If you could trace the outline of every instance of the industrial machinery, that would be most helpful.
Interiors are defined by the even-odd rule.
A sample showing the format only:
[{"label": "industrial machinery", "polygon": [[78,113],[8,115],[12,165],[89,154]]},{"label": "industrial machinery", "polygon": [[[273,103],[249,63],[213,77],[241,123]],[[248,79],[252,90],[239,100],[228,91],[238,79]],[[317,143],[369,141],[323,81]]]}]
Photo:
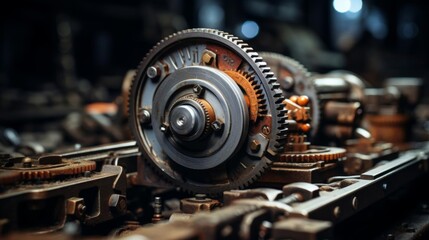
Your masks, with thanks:
[{"label": "industrial machinery", "polygon": [[[127,108],[132,141],[62,152],[25,155],[5,150],[0,157],[0,227],[6,238],[29,237],[77,237],[82,238],[93,237],[94,229],[104,229],[104,236],[121,239],[137,238],[148,239],[358,239],[366,238],[405,239],[428,237],[427,193],[420,188],[428,176],[429,145],[425,143],[411,143],[400,149],[387,142],[381,142],[366,131],[361,121],[365,114],[365,86],[362,80],[352,73],[338,71],[326,74],[310,73],[297,61],[275,53],[258,53],[241,40],[228,33],[212,29],[188,29],[169,36],[154,46],[138,66],[129,91]],[[409,209],[419,208],[418,215],[386,214],[404,204]],[[375,228],[371,225],[383,217],[387,218],[383,227]],[[408,196],[422,201],[415,203]]]}]

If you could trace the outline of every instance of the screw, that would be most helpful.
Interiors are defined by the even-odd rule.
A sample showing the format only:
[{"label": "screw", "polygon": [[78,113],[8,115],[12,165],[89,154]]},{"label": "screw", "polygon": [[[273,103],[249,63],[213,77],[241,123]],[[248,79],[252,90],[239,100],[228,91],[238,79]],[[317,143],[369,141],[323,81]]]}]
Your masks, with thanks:
[{"label": "screw", "polygon": [[145,124],[150,122],[151,118],[151,114],[150,113],[147,109],[140,109],[139,114],[139,119],[141,124]]},{"label": "screw", "polygon": [[160,72],[158,68],[154,66],[150,66],[152,67],[149,67],[146,73],[146,74],[149,78],[154,79],[159,76]]},{"label": "screw", "polygon": [[204,88],[197,84],[198,85],[194,85],[193,88],[193,92],[197,94],[199,96],[203,94],[204,90]]},{"label": "screw", "polygon": [[270,127],[266,125],[264,125],[262,129],[262,133],[265,135],[269,135],[271,131]]},{"label": "screw", "polygon": [[250,142],[250,148],[252,152],[259,152],[260,148],[261,150],[261,145],[259,141],[255,140],[252,140],[251,144]]},{"label": "screw", "polygon": [[217,132],[222,130],[224,125],[220,120],[216,120],[212,122],[211,126],[213,130]]},{"label": "screw", "polygon": [[91,177],[91,171],[85,171],[84,173],[84,177]]},{"label": "screw", "polygon": [[214,57],[214,53],[212,52],[205,52],[202,57],[203,63],[207,65],[211,65],[213,63]]},{"label": "screw", "polygon": [[22,166],[25,168],[31,168],[32,166],[32,159],[28,157],[24,157],[22,160]]}]

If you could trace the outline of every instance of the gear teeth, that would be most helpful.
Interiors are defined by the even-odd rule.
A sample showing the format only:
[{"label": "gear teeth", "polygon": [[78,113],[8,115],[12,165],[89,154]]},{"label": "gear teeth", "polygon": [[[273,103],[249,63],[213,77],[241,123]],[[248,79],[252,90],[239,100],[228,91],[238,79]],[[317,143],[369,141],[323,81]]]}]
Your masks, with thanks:
[{"label": "gear teeth", "polygon": [[282,162],[299,163],[311,163],[321,161],[326,162],[330,162],[338,160],[345,157],[346,153],[345,149],[340,148],[328,147],[329,152],[311,153],[285,153],[280,155],[280,161]]},{"label": "gear teeth", "polygon": [[[139,107],[138,102],[139,92],[143,71],[149,57],[159,53],[165,47],[174,42],[174,38],[180,38],[182,42],[186,40],[188,35],[197,36],[202,39],[201,34],[211,34],[210,41],[222,38],[222,41],[228,41],[238,47],[251,58],[253,68],[258,69],[260,76],[260,81],[263,82],[266,94],[260,94],[258,99],[269,99],[271,113],[273,117],[277,118],[273,124],[272,129],[273,137],[263,158],[258,161],[258,163],[252,166],[251,174],[247,173],[243,176],[237,177],[229,186],[213,186],[204,188],[205,193],[213,195],[218,194],[226,190],[237,188],[243,188],[256,180],[268,167],[272,162],[270,158],[276,159],[277,155],[270,157],[270,154],[274,154],[282,151],[286,142],[286,135],[287,129],[284,125],[286,118],[283,109],[284,107],[282,103],[284,99],[282,95],[276,79],[267,64],[252,48],[242,41],[226,32],[212,29],[200,28],[180,31],[165,38],[158,42],[145,56],[138,66],[139,71],[135,76],[131,85],[129,103],[130,118],[132,133],[136,139],[141,139],[138,120],[135,111]],[[182,182],[178,181],[171,176],[179,173],[173,171],[173,175],[166,175],[165,169],[161,169],[156,163],[152,161],[150,156],[143,157],[150,167],[167,182],[178,186],[186,192],[193,193],[195,189],[201,192],[201,187],[191,184],[186,181]],[[264,114],[268,113],[267,105],[265,101],[260,107],[264,107]],[[261,88],[260,82],[256,81],[255,87]],[[141,149],[144,147],[140,141],[138,141]],[[252,79],[252,83],[256,80]]]}]

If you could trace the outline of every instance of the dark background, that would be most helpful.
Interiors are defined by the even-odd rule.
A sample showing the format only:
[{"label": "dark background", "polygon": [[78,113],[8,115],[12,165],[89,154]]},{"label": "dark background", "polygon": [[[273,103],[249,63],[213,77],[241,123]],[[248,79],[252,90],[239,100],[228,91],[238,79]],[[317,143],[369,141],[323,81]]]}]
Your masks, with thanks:
[{"label": "dark background", "polygon": [[3,5],[0,10],[0,116],[0,124],[8,114],[7,123],[15,122],[14,111],[26,111],[33,106],[76,106],[95,101],[111,101],[119,94],[123,77],[128,70],[134,68],[153,45],[162,38],[179,30],[196,27],[208,27],[221,29],[243,38],[257,51],[272,51],[287,55],[300,61],[310,70],[323,73],[336,69],[350,70],[363,77],[370,86],[381,87],[386,79],[392,77],[410,77],[421,78],[425,84],[429,75],[429,35],[429,9],[423,0],[392,0],[388,1],[374,0],[235,0],[163,0],[141,1],[133,0],[111,1],[91,1],[83,0],[65,1],[37,0],[29,1],[15,0]]},{"label": "dark background", "polygon": [[272,0],[268,1],[258,0],[235,1],[219,0],[190,1],[180,0],[167,1],[163,0],[143,1],[130,0],[114,1],[56,1],[40,0],[26,1],[16,0],[4,5],[0,11],[0,83],[2,90],[15,87],[36,90],[46,83],[54,83],[61,87],[68,87],[75,84],[75,79],[87,79],[90,83],[99,84],[114,82],[112,78],[121,78],[127,70],[135,67],[151,46],[164,37],[178,30],[195,27],[215,27],[245,38],[241,31],[242,24],[248,20],[256,22],[259,26],[259,34],[247,41],[258,51],[275,51],[296,58],[312,70],[322,72],[339,68],[352,70],[374,84],[381,84],[385,78],[402,76],[427,78],[428,74],[429,39],[427,30],[429,10],[424,1],[394,0],[390,1],[370,0],[363,0],[362,9],[353,17],[351,12],[341,14],[334,11],[333,0]]}]

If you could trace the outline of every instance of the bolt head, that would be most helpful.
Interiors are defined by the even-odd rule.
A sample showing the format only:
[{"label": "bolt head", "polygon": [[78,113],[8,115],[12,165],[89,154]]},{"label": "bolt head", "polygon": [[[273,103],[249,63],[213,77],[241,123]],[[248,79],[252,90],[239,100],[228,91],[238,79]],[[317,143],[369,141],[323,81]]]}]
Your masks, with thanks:
[{"label": "bolt head", "polygon": [[22,166],[26,168],[28,168],[32,167],[32,159],[28,157],[24,157],[22,160]]},{"label": "bolt head", "polygon": [[259,152],[260,148],[261,150],[261,145],[259,141],[255,140],[252,140],[250,144],[250,148],[252,152]]},{"label": "bolt head", "polygon": [[160,131],[164,133],[166,133],[168,129],[168,125],[164,123],[163,123],[160,128]]},{"label": "bolt head", "polygon": [[264,127],[263,125],[262,132],[264,135],[268,135],[272,132],[271,131],[270,127],[265,125]]},{"label": "bolt head", "polygon": [[151,115],[149,111],[146,109],[141,109],[139,112],[139,120],[141,124],[145,124],[149,123],[151,119]]},{"label": "bolt head", "polygon": [[154,79],[155,78],[158,76],[159,76],[160,72],[158,68],[154,66],[150,66],[152,67],[149,67],[146,73],[147,77]]},{"label": "bolt head", "polygon": [[212,122],[211,126],[213,130],[217,132],[222,130],[224,125],[221,121],[217,120],[216,120]]},{"label": "bolt head", "polygon": [[201,87],[201,86],[197,84],[198,85],[193,86],[193,92],[197,94],[197,95],[201,95],[204,91],[203,87]]},{"label": "bolt head", "polygon": [[214,58],[213,53],[205,52],[202,57],[203,63],[207,65],[211,65],[213,62]]}]

